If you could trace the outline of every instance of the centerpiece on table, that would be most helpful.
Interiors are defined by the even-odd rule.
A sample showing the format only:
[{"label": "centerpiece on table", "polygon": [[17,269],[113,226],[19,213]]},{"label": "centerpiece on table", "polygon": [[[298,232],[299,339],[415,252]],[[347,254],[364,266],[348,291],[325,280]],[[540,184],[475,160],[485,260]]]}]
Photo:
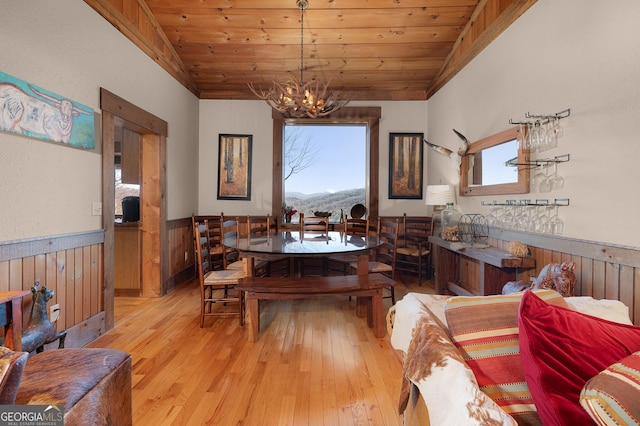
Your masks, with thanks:
[{"label": "centerpiece on table", "polygon": [[283,214],[285,222],[286,223],[291,223],[291,217],[297,213],[297,210],[295,209],[291,206],[287,206],[286,203],[283,203]]}]

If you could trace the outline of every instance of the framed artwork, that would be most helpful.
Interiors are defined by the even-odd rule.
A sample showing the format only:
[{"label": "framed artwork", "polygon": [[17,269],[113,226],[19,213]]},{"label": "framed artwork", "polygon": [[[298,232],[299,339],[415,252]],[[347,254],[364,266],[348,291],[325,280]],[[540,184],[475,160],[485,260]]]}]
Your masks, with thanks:
[{"label": "framed artwork", "polygon": [[0,130],[46,141],[53,142],[84,149],[95,149],[94,112],[91,108],[0,71]]},{"label": "framed artwork", "polygon": [[227,200],[251,200],[251,185],[252,135],[219,134],[218,189],[217,198]]},{"label": "framed artwork", "polygon": [[423,195],[423,147],[422,143],[423,137],[423,133],[390,133],[389,170],[389,199],[422,199]]}]

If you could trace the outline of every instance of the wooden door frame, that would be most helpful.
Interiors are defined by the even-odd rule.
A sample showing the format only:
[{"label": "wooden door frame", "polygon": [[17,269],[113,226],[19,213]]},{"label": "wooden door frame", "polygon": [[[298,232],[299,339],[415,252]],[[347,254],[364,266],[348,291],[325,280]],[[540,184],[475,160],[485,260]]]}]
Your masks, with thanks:
[{"label": "wooden door frame", "polygon": [[114,233],[115,203],[114,157],[115,153],[115,125],[122,125],[142,135],[141,152],[141,230],[142,234],[141,279],[141,296],[161,296],[166,293],[168,274],[168,247],[165,243],[166,238],[166,139],[168,132],[168,123],[145,111],[101,87],[100,92],[100,106],[102,110],[102,167],[103,193],[102,197],[104,238],[103,299],[105,315],[105,329],[110,330],[114,325]]}]

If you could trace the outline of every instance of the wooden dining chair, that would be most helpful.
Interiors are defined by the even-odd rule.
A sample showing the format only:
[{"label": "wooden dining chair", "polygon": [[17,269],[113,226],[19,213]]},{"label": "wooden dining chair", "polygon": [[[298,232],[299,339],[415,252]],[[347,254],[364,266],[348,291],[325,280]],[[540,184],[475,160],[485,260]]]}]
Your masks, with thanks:
[{"label": "wooden dining chair", "polygon": [[403,231],[400,237],[397,249],[396,268],[399,271],[417,273],[419,286],[421,286],[423,279],[429,278],[431,269],[430,264],[431,245],[428,238],[433,234],[433,222],[431,217],[419,216],[409,216],[404,213],[403,224]]},{"label": "wooden dining chair", "polygon": [[[240,253],[237,249],[238,241],[240,237],[240,230],[238,218],[230,218],[221,216],[221,229],[223,253],[223,269],[244,270],[244,264],[241,258]],[[254,258],[252,276],[267,276],[267,260],[258,258]]]},{"label": "wooden dining chair", "polygon": [[300,213],[300,230],[301,234],[313,234],[328,235],[329,227],[329,217],[309,216],[305,216],[304,213]]},{"label": "wooden dining chair", "polygon": [[253,237],[266,237],[274,232],[275,232],[275,224],[271,219],[270,215],[247,215],[246,219],[247,227],[247,236],[250,240]]},{"label": "wooden dining chair", "polygon": [[221,217],[221,234],[222,242],[223,264],[223,269],[242,269],[243,265],[240,259],[239,251],[234,247],[237,246],[238,240],[240,236],[238,230],[238,222],[237,218],[233,218]]},{"label": "wooden dining chair", "polygon": [[[220,216],[218,215],[197,216],[192,213],[191,224],[193,229],[195,229],[195,223],[199,222],[202,227],[204,220],[207,220],[209,230],[209,257],[212,264],[212,269],[223,269],[222,250],[220,231]],[[194,254],[196,249],[197,240],[194,239]]]},{"label": "wooden dining chair", "polygon": [[[398,241],[398,236],[400,225],[400,219],[390,220],[382,220],[379,216],[377,223],[376,234],[380,241],[380,244],[374,253],[374,260],[368,261],[368,273],[381,273],[389,277],[393,280],[395,279],[396,265],[396,252]],[[394,287],[391,286],[387,288],[390,292],[390,297],[394,306],[395,304],[395,294]],[[351,270],[357,273],[357,261],[351,264]]]},{"label": "wooden dining chair", "polygon": [[[342,226],[340,230],[343,234],[343,238],[356,243],[358,239],[366,239],[370,232],[370,224],[369,219],[351,218],[347,218]],[[344,254],[340,255],[333,255],[328,257],[328,270],[329,274],[336,273],[344,275],[350,274],[352,262],[357,262],[358,255],[354,254]]]},{"label": "wooden dining chair", "polygon": [[[193,232],[196,243],[196,265],[198,269],[198,278],[200,287],[201,309],[200,328],[204,326],[204,316],[239,315],[240,325],[244,325],[245,310],[244,299],[244,292],[235,290],[239,279],[245,277],[244,270],[213,270],[210,254],[209,237],[209,224],[207,219],[202,222],[194,222]],[[235,311],[228,310],[228,306],[237,307]],[[213,310],[216,304],[222,307],[218,310]]]},{"label": "wooden dining chair", "polygon": [[[254,216],[256,215],[248,215],[246,219],[247,227],[247,237],[250,244],[252,238],[268,238],[277,232],[276,222],[272,220],[271,215]],[[271,257],[268,259],[254,259],[254,268],[257,261],[259,268],[264,261],[264,268],[257,271],[258,276],[262,276],[260,272],[264,271],[263,275],[268,276],[275,276],[284,277],[289,275],[290,261],[289,257]]]},{"label": "wooden dining chair", "polygon": [[[329,217],[305,216],[304,213],[300,213],[300,238],[303,244],[307,240],[313,243],[320,243],[329,239]],[[324,276],[328,275],[327,263],[327,256],[320,258],[297,258],[295,263],[301,276],[318,275]]]}]

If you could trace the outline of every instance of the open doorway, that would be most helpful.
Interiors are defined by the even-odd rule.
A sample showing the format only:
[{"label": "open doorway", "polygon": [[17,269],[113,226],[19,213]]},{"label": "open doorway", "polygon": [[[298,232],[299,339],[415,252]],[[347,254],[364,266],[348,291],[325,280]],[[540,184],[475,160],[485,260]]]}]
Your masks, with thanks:
[{"label": "open doorway", "polygon": [[147,297],[157,297],[165,294],[168,274],[168,256],[166,244],[161,243],[166,240],[166,201],[164,196],[166,187],[166,154],[167,123],[108,91],[101,88],[103,162],[103,227],[105,232],[104,245],[103,297],[105,316],[105,326],[107,330],[113,328],[114,322],[115,273],[114,266],[115,248],[114,244],[115,222],[115,177],[116,159],[115,140],[116,129],[123,128],[138,136],[139,142],[140,201],[139,206],[139,222],[136,226],[139,233],[140,271],[140,281],[139,295]]}]

